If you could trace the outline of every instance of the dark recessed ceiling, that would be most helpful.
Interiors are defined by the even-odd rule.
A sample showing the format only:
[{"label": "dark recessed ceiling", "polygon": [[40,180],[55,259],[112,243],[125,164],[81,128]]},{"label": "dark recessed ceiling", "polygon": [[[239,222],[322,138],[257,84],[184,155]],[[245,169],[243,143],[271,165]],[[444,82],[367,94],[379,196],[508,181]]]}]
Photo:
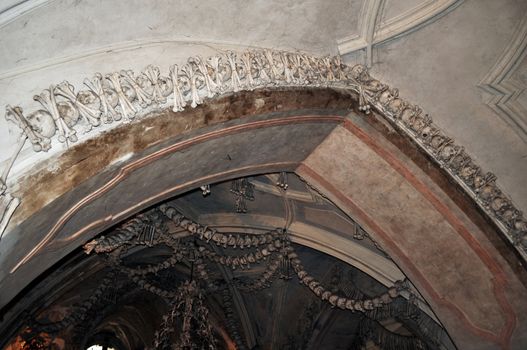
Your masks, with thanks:
[{"label": "dark recessed ceiling", "polygon": [[0,331],[8,349],[32,348],[71,349],[86,349],[91,345],[97,344],[118,349],[171,348],[177,343],[183,348],[206,348],[211,341],[220,349],[415,349],[454,348],[442,327],[418,307],[425,303],[408,288],[408,282],[398,284],[398,296],[389,294],[394,291],[359,269],[320,251],[296,243],[290,228],[307,227],[343,236],[352,235],[356,244],[390,263],[390,259],[357,224],[295,175],[282,173],[257,176],[203,187],[150,209],[109,230],[84,247],[90,254],[79,249],[50,270],[20,296],[16,305],[6,313]]}]

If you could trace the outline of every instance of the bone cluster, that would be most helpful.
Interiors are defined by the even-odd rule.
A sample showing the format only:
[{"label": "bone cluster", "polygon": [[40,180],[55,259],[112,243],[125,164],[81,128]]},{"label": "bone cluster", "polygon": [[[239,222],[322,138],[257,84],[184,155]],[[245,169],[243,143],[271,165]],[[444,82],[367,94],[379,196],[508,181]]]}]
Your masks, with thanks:
[{"label": "bone cluster", "polygon": [[[182,246],[167,233],[162,233],[155,239],[156,243],[162,243],[172,247],[173,253],[171,257],[156,265],[136,268],[129,268],[122,265],[119,257],[134,244],[145,244],[137,240],[139,229],[151,213],[136,218],[121,227],[115,234],[115,238],[111,236],[100,239],[96,239],[86,244],[85,249],[87,253],[93,250],[99,253],[110,253],[115,258],[114,265],[140,287],[152,293],[168,299],[175,297],[174,291],[166,290],[156,286],[148,281],[147,275],[157,273],[162,270],[173,266],[184,258],[193,262],[196,278],[206,283],[209,289],[214,290],[215,286],[209,278],[207,271],[206,260],[219,264],[231,270],[239,269],[250,269],[252,264],[265,263],[266,267],[264,273],[248,282],[239,283],[239,289],[248,292],[255,292],[271,286],[273,279],[277,277],[280,267],[291,266],[302,284],[309,288],[316,296],[335,307],[352,311],[366,312],[389,304],[398,296],[403,287],[402,283],[397,283],[386,292],[373,298],[359,297],[354,299],[345,297],[332,292],[318,281],[305,270],[299,257],[290,243],[284,231],[278,229],[261,235],[247,234],[227,234],[221,233],[188,219],[171,206],[164,204],[159,207],[160,212],[182,229],[187,230],[191,236],[206,242],[214,244],[221,248],[246,250],[252,247],[252,251],[241,255],[232,255],[223,250],[222,255],[203,245],[192,248]],[[281,271],[280,278],[288,278],[288,272]]]},{"label": "bone cluster", "polygon": [[[233,248],[244,249],[266,245],[273,243],[273,241],[283,233],[278,230],[270,231],[267,233],[259,235],[241,234],[225,234],[194,222],[186,218],[174,208],[163,203],[158,209],[178,226],[186,230],[191,234],[203,241],[213,243],[224,248]],[[262,250],[262,254],[266,254],[264,250]]]},{"label": "bone cluster", "polygon": [[282,246],[282,243],[280,239],[276,239],[273,243],[268,244],[266,248],[256,249],[254,253],[252,252],[239,256],[227,256],[218,254],[215,252],[204,247],[199,248],[202,255],[206,258],[210,260],[228,267],[234,270],[238,268],[245,269],[250,269],[252,264],[258,263],[265,259]]},{"label": "bone cluster", "polygon": [[[80,130],[88,131],[105,123],[128,122],[140,117],[157,108],[171,107],[177,113],[189,106],[194,108],[207,99],[219,95],[258,88],[283,86],[316,87],[322,86],[346,89],[358,95],[359,110],[367,114],[374,110],[389,120],[433,158],[487,213],[523,257],[527,261],[527,223],[522,214],[496,184],[496,177],[491,173],[485,173],[464,150],[432,123],[432,119],[418,107],[400,98],[397,90],[371,77],[366,67],[361,65],[350,67],[342,64],[340,57],[314,57],[307,54],[272,50],[250,50],[238,53],[229,51],[206,58],[198,56],[189,58],[184,65],[172,65],[164,75],[158,67],[152,66],[137,74],[129,70],[123,70],[104,75],[97,72],[92,78],[84,79],[84,87],[78,90],[67,81],[51,86],[33,98],[41,105],[40,109],[25,114],[21,106],[6,106],[6,119],[15,123],[31,143],[35,151],[48,151],[54,139],[64,143],[77,142]],[[239,198],[237,207],[240,212],[246,211],[244,196]]]},{"label": "bone cluster", "polygon": [[297,275],[301,283],[305,285],[318,297],[322,300],[330,303],[333,307],[337,307],[341,309],[346,309],[352,311],[365,312],[377,308],[381,308],[385,305],[390,304],[394,299],[398,297],[402,288],[402,282],[397,282],[395,286],[389,288],[387,292],[373,298],[353,299],[342,296],[332,292],[325,287],[305,270],[298,256],[292,247],[290,247],[288,256]]},{"label": "bone cluster", "polygon": [[87,254],[90,254],[93,250],[97,253],[105,253],[110,252],[127,243],[139,235],[144,223],[142,218],[139,216],[130,220],[120,227],[118,227],[110,236],[102,236],[89,242],[84,245],[84,249]]},{"label": "bone cluster", "polygon": [[509,198],[501,191],[496,182],[496,176],[492,173],[483,171],[467,153],[463,147],[455,144],[454,140],[443,133],[433,122],[430,116],[422,111],[420,107],[412,104],[399,97],[398,90],[390,87],[371,76],[365,66],[357,65],[351,69],[350,77],[359,84],[360,105],[363,111],[368,112],[373,108],[389,120],[402,131],[408,135],[434,159],[443,168],[447,170],[450,174],[487,213],[515,246],[525,259],[527,259],[527,222],[523,216],[522,212],[517,209]]},{"label": "bone cluster", "polygon": [[129,122],[155,108],[172,106],[173,112],[178,112],[189,106],[193,108],[199,105],[207,98],[212,98],[217,95],[262,87],[285,86],[313,86],[330,85],[338,81],[346,80],[346,72],[350,70],[342,64],[338,56],[319,58],[305,54],[270,50],[251,50],[241,53],[229,51],[206,58],[198,56],[192,57],[182,66],[174,64],[164,76],[159,67],[149,65],[144,71],[137,74],[130,70],[123,70],[106,74],[97,73],[91,78],[85,78],[83,89],[78,90],[70,83],[66,81],[55,85],[51,85],[33,98],[42,108],[25,114],[20,106],[7,106],[6,118],[16,124],[30,141],[35,151],[48,151],[51,147],[51,141],[55,138],[60,142],[77,142],[79,130],[88,131],[105,123]]},{"label": "bone cluster", "polygon": [[242,335],[239,330],[241,328],[239,322],[238,317],[232,297],[232,296],[228,288],[224,288],[222,291],[223,304],[226,318],[227,322],[226,323],[229,333],[236,345],[236,350],[243,350],[247,349]]},{"label": "bone cluster", "polygon": [[[258,253],[261,260],[274,253],[279,253],[277,257],[268,261],[265,272],[249,285],[241,286],[244,291],[256,291],[270,286],[271,280],[276,274],[280,266],[280,258],[288,258],[301,283],[307,286],[321,300],[329,302],[332,306],[353,311],[365,312],[389,304],[398,297],[403,287],[401,282],[390,288],[387,292],[372,298],[354,299],[343,297],[331,292],[305,270],[300,259],[293,248],[280,231],[276,229],[277,238],[273,239],[273,235],[269,234],[261,235],[267,238],[261,241],[272,241],[265,247],[253,254],[254,259]],[[160,209],[171,220],[194,235],[198,235],[204,231],[211,230],[186,218],[174,208],[164,204]],[[206,257],[231,269],[247,267],[250,254],[235,257],[227,256],[221,256],[204,247],[200,251]],[[231,242],[244,241],[249,237],[256,235],[240,234],[235,236],[215,232],[215,235],[232,238]],[[225,247],[237,247],[233,242],[232,246],[226,243]],[[226,238],[225,242],[230,241]],[[219,245],[224,244],[215,242]]]}]

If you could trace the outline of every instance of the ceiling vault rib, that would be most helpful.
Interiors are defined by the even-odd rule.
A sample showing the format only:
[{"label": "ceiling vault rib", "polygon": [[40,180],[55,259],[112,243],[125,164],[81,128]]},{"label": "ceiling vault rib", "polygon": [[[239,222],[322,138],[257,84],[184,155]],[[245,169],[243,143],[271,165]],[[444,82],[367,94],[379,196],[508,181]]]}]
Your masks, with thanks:
[{"label": "ceiling vault rib", "polygon": [[452,10],[463,2],[463,0],[428,0],[384,22],[380,20],[383,13],[385,0],[369,0],[364,2],[359,20],[358,29],[358,33],[341,39],[337,41],[339,53],[343,55],[363,50],[366,50],[366,55],[365,64],[369,67],[373,64],[371,51],[374,46],[403,35],[412,31],[427,23],[434,21]]}]

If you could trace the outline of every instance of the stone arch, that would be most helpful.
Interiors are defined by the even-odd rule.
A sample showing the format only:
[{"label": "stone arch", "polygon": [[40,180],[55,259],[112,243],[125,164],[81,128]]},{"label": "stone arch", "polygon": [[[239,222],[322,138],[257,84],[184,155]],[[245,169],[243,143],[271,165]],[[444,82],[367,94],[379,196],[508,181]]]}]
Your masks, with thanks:
[{"label": "stone arch", "polygon": [[[53,158],[55,170],[45,170],[47,164],[42,164],[39,172],[25,178],[17,189],[23,203],[12,218],[12,228],[2,241],[3,306],[53,263],[106,228],[153,204],[201,185],[259,173],[283,171],[295,172],[367,229],[416,285],[449,331],[458,346],[510,346],[521,340],[522,329],[517,327],[525,316],[515,311],[526,307],[520,297],[525,287],[512,266],[523,254],[521,217],[508,218],[506,209],[513,211],[512,204],[494,203],[507,200],[489,177],[485,177],[468,156],[413,106],[399,98],[396,91],[373,79],[360,66],[353,69],[324,67],[321,59],[318,81],[296,84],[287,81],[287,70],[282,67],[279,86],[257,88],[253,91],[226,91],[205,103],[194,95],[191,85],[183,96],[197,108],[174,112],[167,108],[145,109],[145,115],[140,121],[112,129]],[[19,110],[10,108],[10,116],[23,123],[25,118]],[[35,139],[41,148],[48,141],[37,135]],[[196,94],[207,94],[205,80]],[[58,125],[64,117],[58,113],[55,121]],[[486,185],[494,195],[486,198]],[[509,256],[513,246],[519,257]],[[194,74],[200,70],[193,60]],[[458,287],[469,279],[469,286]],[[225,84],[234,84],[231,77]]]}]

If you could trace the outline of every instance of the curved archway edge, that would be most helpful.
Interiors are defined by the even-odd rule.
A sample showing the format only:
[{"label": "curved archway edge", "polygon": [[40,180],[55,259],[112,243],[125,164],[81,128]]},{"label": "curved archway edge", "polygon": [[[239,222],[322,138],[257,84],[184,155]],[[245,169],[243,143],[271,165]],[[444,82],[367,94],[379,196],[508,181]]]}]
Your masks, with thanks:
[{"label": "curved archway edge", "polygon": [[[2,247],[2,305],[6,304],[21,289],[53,263],[104,229],[155,203],[204,184],[241,176],[276,171],[295,171],[368,229],[425,296],[458,345],[463,348],[497,345],[505,348],[519,342],[525,329],[525,316],[514,311],[527,308],[521,296],[525,288],[497,249],[468,214],[439,186],[392,143],[360,118],[350,116],[356,106],[349,96],[332,90],[312,91],[287,90],[279,93],[255,92],[251,99],[247,96],[227,97],[227,102],[245,101],[244,115],[254,115],[237,119],[220,108],[212,116],[224,115],[213,123],[205,122],[206,108],[193,110],[192,131],[181,134],[177,128],[167,131],[166,138],[147,141],[141,137],[126,141],[122,139],[117,148],[122,147],[96,176],[86,176],[70,183],[70,189],[20,224],[8,235]],[[148,118],[132,126],[138,130],[167,128],[166,119],[173,118],[172,112],[164,111],[155,118]],[[259,110],[247,102],[263,98],[266,108],[277,106],[280,98],[284,100],[283,111]],[[127,131],[123,129],[108,133],[105,137],[118,137]],[[91,159],[94,163],[100,160],[93,144]],[[127,158],[134,144],[140,151]],[[61,175],[65,178],[75,173],[66,171]],[[180,128],[188,128],[188,119]],[[74,148],[70,151],[78,156],[79,151]],[[40,243],[32,246],[37,236]],[[49,220],[52,215],[60,219]]]}]

